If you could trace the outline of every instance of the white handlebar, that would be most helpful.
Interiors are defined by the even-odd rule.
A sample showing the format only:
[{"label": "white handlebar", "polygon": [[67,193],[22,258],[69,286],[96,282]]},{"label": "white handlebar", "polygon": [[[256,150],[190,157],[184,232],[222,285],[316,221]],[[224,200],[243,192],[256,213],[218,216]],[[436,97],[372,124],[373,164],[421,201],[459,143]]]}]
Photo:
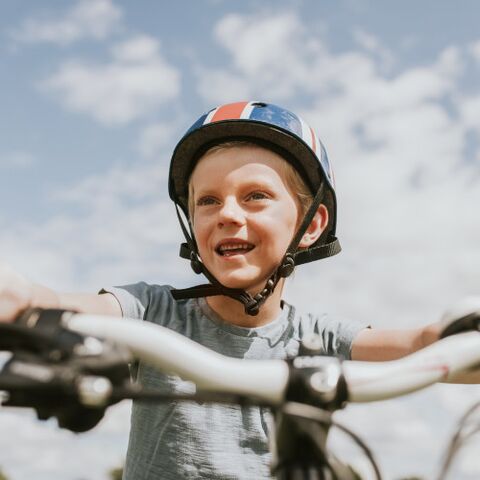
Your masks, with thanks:
[{"label": "white handlebar", "polygon": [[70,317],[67,327],[80,333],[109,339],[128,348],[136,358],[167,373],[173,373],[186,380],[193,381],[200,390],[218,391],[249,395],[273,403],[279,403],[282,399],[288,377],[288,368],[285,362],[277,360],[240,360],[221,355],[169,329],[150,323],[137,320],[79,314]]},{"label": "white handlebar", "polygon": [[344,362],[344,372],[347,382],[349,393],[349,400],[353,402],[365,402],[392,398],[418,390],[437,382],[451,379],[457,374],[480,366],[480,333],[472,331],[451,336],[434,343],[425,348],[398,360],[378,363],[351,361]]},{"label": "white handlebar", "polygon": [[[162,371],[175,374],[186,380],[192,381],[202,390],[226,392],[251,396],[276,405],[283,400],[289,373],[287,364],[281,360],[240,360],[220,355],[173,331],[147,322],[103,316],[75,314],[66,321],[67,327],[80,333],[108,339],[127,347],[135,357]],[[368,362],[346,361],[342,364],[351,402],[365,402],[391,398],[417,390],[442,380],[447,380],[456,374],[480,366],[480,333],[468,332],[446,338],[400,360],[378,363]]]}]

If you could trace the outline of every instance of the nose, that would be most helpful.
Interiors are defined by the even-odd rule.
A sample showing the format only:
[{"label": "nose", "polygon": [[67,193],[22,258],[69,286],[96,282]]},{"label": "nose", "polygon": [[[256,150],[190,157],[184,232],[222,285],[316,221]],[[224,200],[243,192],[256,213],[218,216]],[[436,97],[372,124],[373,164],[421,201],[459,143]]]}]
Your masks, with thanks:
[{"label": "nose", "polygon": [[242,226],[245,222],[245,217],[244,212],[241,206],[234,197],[227,197],[219,211],[218,224],[221,227],[228,225],[237,225]]}]

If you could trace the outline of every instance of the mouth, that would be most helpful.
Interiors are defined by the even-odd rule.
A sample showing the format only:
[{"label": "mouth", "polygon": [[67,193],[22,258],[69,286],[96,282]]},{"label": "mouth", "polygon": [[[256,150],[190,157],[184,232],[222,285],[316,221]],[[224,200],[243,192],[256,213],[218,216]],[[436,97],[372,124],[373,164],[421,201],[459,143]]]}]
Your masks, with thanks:
[{"label": "mouth", "polygon": [[255,245],[245,241],[241,240],[224,240],[218,243],[215,248],[215,252],[219,255],[223,257],[231,257],[237,255],[244,255],[248,253],[254,249]]}]

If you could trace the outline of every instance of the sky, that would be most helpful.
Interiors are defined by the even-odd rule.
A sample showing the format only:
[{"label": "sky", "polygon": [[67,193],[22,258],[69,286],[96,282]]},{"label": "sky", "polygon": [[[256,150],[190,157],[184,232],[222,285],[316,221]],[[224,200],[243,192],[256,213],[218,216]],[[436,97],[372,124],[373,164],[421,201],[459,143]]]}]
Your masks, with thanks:
[{"label": "sky", "polygon": [[[466,295],[480,294],[480,229],[477,209],[480,201],[480,43],[478,2],[465,0],[461,7],[448,1],[276,0],[234,2],[223,0],[179,0],[175,2],[94,0],[37,2],[24,0],[0,4],[0,206],[0,259],[30,279],[62,291],[95,291],[103,286],[141,281],[186,286],[198,281],[176,253],[182,236],[166,191],[169,159],[176,142],[201,113],[224,102],[252,99],[276,103],[296,112],[315,128],[326,147],[335,171],[339,207],[337,232],[344,250],[339,256],[299,268],[285,293],[288,301],[314,311],[327,311],[370,323],[374,328],[414,328],[438,320],[447,307]],[[349,407],[337,417],[365,438],[374,451],[388,480],[415,474],[433,478],[447,442],[465,408],[480,398],[480,387],[441,385],[399,400]],[[77,435],[57,429],[53,422],[38,423],[30,412],[0,409],[0,467],[13,479],[107,479],[107,470],[122,463],[128,434],[128,403],[112,409],[103,424],[89,434]],[[478,443],[459,456],[452,478],[468,480],[479,477]],[[361,458],[340,437],[332,441],[363,469]]]}]

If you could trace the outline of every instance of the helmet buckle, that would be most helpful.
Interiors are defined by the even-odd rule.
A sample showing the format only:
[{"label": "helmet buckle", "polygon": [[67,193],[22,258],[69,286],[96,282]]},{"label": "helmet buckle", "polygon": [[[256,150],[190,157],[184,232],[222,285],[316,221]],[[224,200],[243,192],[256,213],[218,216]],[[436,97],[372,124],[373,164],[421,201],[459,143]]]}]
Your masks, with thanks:
[{"label": "helmet buckle", "polygon": [[246,304],[245,305],[245,313],[246,313],[251,316],[255,316],[258,315],[259,311],[259,303],[257,300],[253,299],[251,301]]},{"label": "helmet buckle", "polygon": [[295,266],[295,261],[292,255],[290,254],[286,254],[282,263],[278,269],[278,275],[283,278],[286,278],[292,274],[294,270]]}]

